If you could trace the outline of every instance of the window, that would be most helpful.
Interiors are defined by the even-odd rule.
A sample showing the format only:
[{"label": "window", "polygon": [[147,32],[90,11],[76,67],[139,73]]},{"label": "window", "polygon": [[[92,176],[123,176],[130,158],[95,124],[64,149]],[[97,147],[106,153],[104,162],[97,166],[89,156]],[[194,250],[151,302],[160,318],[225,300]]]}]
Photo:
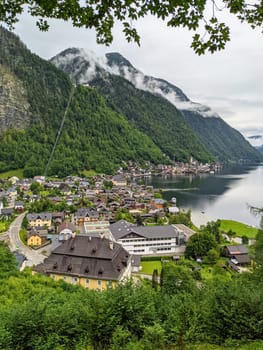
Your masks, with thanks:
[{"label": "window", "polygon": [[89,284],[89,279],[86,279],[86,284]]},{"label": "window", "polygon": [[99,286],[103,283],[102,282],[101,280],[98,280],[97,283]]}]

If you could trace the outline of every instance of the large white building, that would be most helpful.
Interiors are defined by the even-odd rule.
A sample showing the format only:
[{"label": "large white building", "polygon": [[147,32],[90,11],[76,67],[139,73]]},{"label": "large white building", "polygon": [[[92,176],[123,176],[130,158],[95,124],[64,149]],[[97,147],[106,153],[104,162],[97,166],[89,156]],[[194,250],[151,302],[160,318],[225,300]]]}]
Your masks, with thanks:
[{"label": "large white building", "polygon": [[120,220],[109,227],[113,238],[116,242],[122,245],[130,254],[147,255],[153,255],[176,254],[184,252],[185,243],[191,235],[196,233],[184,225],[151,226],[137,226],[124,220]]}]

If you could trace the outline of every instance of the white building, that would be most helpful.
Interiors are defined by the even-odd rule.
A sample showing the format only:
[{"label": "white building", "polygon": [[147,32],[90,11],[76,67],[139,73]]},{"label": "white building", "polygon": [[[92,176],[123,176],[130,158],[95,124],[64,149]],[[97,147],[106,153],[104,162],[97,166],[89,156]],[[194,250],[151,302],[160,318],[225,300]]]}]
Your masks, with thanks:
[{"label": "white building", "polygon": [[149,255],[177,254],[184,252],[185,242],[189,239],[189,230],[194,234],[195,232],[185,226],[185,231],[183,225],[177,226],[178,225],[156,226],[139,226],[129,223],[124,220],[120,220],[110,226],[110,230],[115,241],[123,246],[130,254]]}]

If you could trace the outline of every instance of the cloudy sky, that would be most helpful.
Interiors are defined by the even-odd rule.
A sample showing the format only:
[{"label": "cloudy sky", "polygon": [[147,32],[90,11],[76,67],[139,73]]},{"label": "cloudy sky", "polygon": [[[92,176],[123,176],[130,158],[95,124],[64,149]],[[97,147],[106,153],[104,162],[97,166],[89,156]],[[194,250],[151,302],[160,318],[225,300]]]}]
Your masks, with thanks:
[{"label": "cloudy sky", "polygon": [[77,47],[94,51],[97,56],[101,56],[108,52],[119,52],[124,56],[138,69],[148,75],[165,79],[181,88],[188,97],[193,101],[208,105],[214,110],[229,124],[247,136],[257,134],[263,135],[263,34],[258,30],[252,30],[247,24],[241,24],[234,18],[230,17],[224,18],[231,26],[231,41],[223,52],[201,56],[196,55],[190,47],[192,34],[185,29],[175,29],[167,28],[163,22],[152,17],[146,17],[135,25],[141,37],[141,47],[126,42],[118,24],[114,31],[114,43],[109,47],[96,44],[95,32],[91,30],[73,28],[70,23],[59,21],[50,21],[51,27],[47,33],[40,32],[35,25],[35,20],[24,14],[14,30],[31,51],[46,59],[50,58],[66,48],[71,47]]}]

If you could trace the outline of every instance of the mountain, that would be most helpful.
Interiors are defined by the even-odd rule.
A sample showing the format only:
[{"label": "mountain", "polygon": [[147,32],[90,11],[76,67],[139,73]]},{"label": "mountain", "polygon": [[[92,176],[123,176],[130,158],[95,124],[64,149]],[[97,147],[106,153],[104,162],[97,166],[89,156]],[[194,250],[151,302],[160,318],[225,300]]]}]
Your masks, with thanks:
[{"label": "mountain", "polygon": [[[185,116],[169,101],[159,94],[139,88],[124,77],[124,71],[135,69],[123,56],[110,54],[104,59],[98,59],[78,49],[67,49],[49,62],[30,52],[17,36],[0,27],[0,70],[2,78],[0,82],[0,171],[20,168],[24,170],[24,175],[29,177],[38,174],[42,174],[47,170],[49,175],[56,174],[60,176],[78,173],[87,169],[93,169],[99,172],[112,173],[124,162],[133,161],[142,164],[149,161],[155,164],[177,160],[188,161],[191,156],[203,162],[215,159],[187,123]],[[167,95],[172,88],[183,102],[190,102],[181,90],[166,82],[160,80],[164,85],[162,89]],[[46,167],[58,134],[59,136],[56,148],[48,168]],[[154,78],[144,77],[145,80],[155,82]],[[54,62],[59,68],[55,67]]]},{"label": "mountain", "polygon": [[[75,83],[94,86],[129,119],[141,130],[149,135],[161,149],[173,159],[174,146],[180,151],[179,157],[183,157],[183,150],[188,150],[190,145],[181,135],[186,133],[185,131],[181,134],[180,131],[184,130],[185,126],[182,122],[182,117],[195,134],[192,144],[191,152],[194,157],[198,159],[204,158],[204,151],[199,149],[196,153],[196,134],[204,148],[216,159],[223,162],[245,160],[259,161],[263,158],[238,131],[231,127],[216,113],[206,106],[191,101],[181,89],[164,80],[145,75],[134,67],[128,60],[118,53],[108,53],[105,58],[98,59],[92,54],[80,49],[68,49],[51,59],[54,64],[69,74]],[[145,109],[150,116],[144,117]],[[180,145],[174,144],[179,139]],[[176,156],[178,157],[178,150]]]},{"label": "mountain", "polygon": [[207,106],[192,102],[183,92],[182,90],[170,83],[164,80],[145,75],[141,72],[132,66],[133,65],[118,53],[106,53],[107,64],[113,72],[125,78],[134,84],[138,88],[160,95],[172,103],[183,115],[187,123],[198,136],[205,148],[217,159],[221,161],[237,161],[241,159],[252,160],[258,161],[262,159],[259,154],[245,139],[238,131],[230,127],[217,113],[213,111]]},{"label": "mountain", "polygon": [[[127,120],[123,114],[109,107],[104,97],[97,92],[94,88],[82,86],[74,87],[67,74],[58,69],[52,64],[31,53],[19,39],[18,37],[4,29],[0,28],[0,70],[3,74],[0,84],[0,170],[5,171],[11,169],[23,168],[25,177],[43,173],[47,163],[59,129],[65,116],[65,121],[48,173],[62,176],[88,169],[109,173],[114,171],[125,161],[136,161],[143,163],[150,161],[157,164],[165,161],[163,153],[148,136],[137,129]],[[67,107],[69,97],[73,93],[71,104]]]},{"label": "mountain", "polygon": [[133,125],[141,131],[149,136],[160,149],[172,159],[182,161],[189,161],[190,155],[198,160],[206,162],[206,161],[213,160],[213,156],[207,151],[193,131],[189,128],[182,115],[171,103],[160,96],[137,88],[128,80],[118,75],[114,74],[114,70],[108,65],[106,61],[96,59],[93,55],[87,54],[84,50],[73,48],[64,51],[51,59],[51,62],[68,74],[75,83],[83,85],[96,87],[99,92],[107,98],[108,106],[124,114],[129,121]]}]

